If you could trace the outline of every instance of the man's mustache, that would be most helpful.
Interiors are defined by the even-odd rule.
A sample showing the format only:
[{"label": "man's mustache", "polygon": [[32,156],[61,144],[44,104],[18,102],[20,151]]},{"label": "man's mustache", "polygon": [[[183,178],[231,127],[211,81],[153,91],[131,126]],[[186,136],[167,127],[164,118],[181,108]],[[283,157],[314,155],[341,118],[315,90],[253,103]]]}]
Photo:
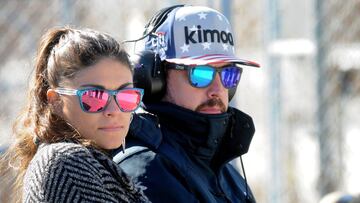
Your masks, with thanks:
[{"label": "man's mustache", "polygon": [[206,107],[212,107],[216,106],[220,107],[220,111],[223,113],[226,112],[226,108],[224,104],[220,98],[212,98],[214,99],[210,99],[203,103],[198,106],[198,107],[194,110],[198,112],[199,111],[203,108]]}]

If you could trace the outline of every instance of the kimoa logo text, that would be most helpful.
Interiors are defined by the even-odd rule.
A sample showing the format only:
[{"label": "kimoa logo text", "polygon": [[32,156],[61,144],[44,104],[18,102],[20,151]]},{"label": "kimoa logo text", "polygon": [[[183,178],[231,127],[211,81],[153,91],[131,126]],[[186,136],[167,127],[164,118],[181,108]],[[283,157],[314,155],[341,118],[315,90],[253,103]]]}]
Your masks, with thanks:
[{"label": "kimoa logo text", "polygon": [[225,43],[229,43],[230,45],[234,45],[233,42],[233,37],[231,33],[229,32],[224,31],[220,31],[216,29],[210,30],[212,29],[201,29],[201,25],[197,25],[197,30],[193,30],[189,32],[189,28],[186,26],[184,26],[185,42],[186,44],[193,43],[212,42],[212,43],[216,42],[221,43],[219,42]]}]

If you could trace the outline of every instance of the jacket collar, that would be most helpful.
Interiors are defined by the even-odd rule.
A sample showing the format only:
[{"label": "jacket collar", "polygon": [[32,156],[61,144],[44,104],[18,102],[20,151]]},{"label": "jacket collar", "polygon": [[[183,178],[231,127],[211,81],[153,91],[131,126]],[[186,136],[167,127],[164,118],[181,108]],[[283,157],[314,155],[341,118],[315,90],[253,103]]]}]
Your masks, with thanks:
[{"label": "jacket collar", "polygon": [[147,106],[147,110],[157,115],[162,126],[162,127],[171,132],[171,137],[165,137],[171,142],[175,141],[180,144],[192,153],[194,153],[205,158],[211,158],[214,154],[222,137],[225,133],[229,118],[228,113],[212,115],[201,114],[167,102],[159,103]]},{"label": "jacket collar", "polygon": [[[147,104],[145,110],[155,115],[148,116],[144,116],[145,114],[140,118],[141,122],[133,122],[130,130],[134,132],[132,136],[141,135],[137,137],[152,147],[157,148],[164,138],[171,143],[176,142],[180,144],[192,153],[196,154],[199,158],[207,163],[217,167],[230,160],[247,152],[254,132],[254,125],[250,116],[234,108],[230,107],[226,113],[213,115],[198,113],[167,102],[160,102],[153,104]],[[162,134],[158,126],[154,128],[154,124],[150,124],[144,121],[151,118],[157,125],[161,125],[164,132],[171,132],[171,136],[169,133]]]}]

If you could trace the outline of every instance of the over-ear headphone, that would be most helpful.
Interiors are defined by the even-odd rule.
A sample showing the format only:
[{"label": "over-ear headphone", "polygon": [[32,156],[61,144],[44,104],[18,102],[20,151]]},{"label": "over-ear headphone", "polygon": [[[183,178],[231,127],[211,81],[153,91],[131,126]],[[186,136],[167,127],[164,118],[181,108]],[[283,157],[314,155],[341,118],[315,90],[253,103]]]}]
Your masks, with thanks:
[{"label": "over-ear headphone", "polygon": [[[160,56],[155,52],[150,50],[146,50],[136,54],[133,59],[133,63],[135,64],[134,73],[133,79],[135,87],[143,88],[145,93],[144,92],[143,102],[146,103],[153,102],[161,100],[165,93],[166,89],[166,76],[164,68],[164,63],[161,62]],[[149,21],[145,26],[145,29],[143,35],[140,39],[134,40],[132,41],[138,41],[143,39],[148,36],[153,34],[162,23],[167,19],[167,15],[174,9],[179,7],[183,7],[185,5],[176,5],[169,7],[165,8],[157,12]]]},{"label": "over-ear headphone", "polygon": [[[145,50],[135,55],[132,61],[135,65],[133,79],[135,87],[143,88],[145,93],[144,92],[143,102],[148,103],[160,101],[164,95],[166,91],[166,75],[165,71],[164,64],[161,60],[159,55],[155,52],[150,50]],[[123,42],[135,42],[143,39],[148,36],[153,35],[159,26],[167,19],[167,15],[173,10],[180,7],[182,7],[185,5],[176,5],[169,7],[165,8],[157,12],[149,21],[145,26],[145,30],[142,37],[138,39],[125,41]],[[229,102],[235,94],[237,87],[229,89]]]},{"label": "over-ear headphone", "polygon": [[148,103],[158,101],[164,96],[166,89],[166,73],[165,75],[163,64],[160,59],[159,55],[152,51],[148,50],[137,53],[133,61],[135,65],[134,70],[133,80],[134,82],[134,86],[144,89],[144,93],[143,100],[144,103]]}]

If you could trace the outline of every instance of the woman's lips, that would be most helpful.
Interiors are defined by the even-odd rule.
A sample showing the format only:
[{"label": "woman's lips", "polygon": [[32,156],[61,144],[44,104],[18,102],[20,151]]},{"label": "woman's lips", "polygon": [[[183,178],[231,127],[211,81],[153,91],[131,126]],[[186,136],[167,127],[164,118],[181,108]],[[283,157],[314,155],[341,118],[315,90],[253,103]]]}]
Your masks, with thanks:
[{"label": "woman's lips", "polygon": [[112,132],[119,131],[123,129],[123,126],[103,126],[105,127],[101,127],[98,129],[106,132]]}]

